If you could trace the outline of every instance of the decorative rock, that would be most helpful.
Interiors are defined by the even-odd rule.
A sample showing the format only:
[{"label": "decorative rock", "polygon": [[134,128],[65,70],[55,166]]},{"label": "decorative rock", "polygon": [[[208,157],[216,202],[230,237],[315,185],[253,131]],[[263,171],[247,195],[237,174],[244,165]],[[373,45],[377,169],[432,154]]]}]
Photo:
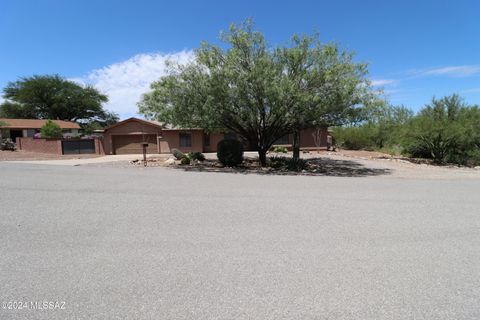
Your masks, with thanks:
[{"label": "decorative rock", "polygon": [[176,162],[174,159],[171,158],[167,159],[165,162],[164,160],[164,164],[169,165],[174,165]]}]

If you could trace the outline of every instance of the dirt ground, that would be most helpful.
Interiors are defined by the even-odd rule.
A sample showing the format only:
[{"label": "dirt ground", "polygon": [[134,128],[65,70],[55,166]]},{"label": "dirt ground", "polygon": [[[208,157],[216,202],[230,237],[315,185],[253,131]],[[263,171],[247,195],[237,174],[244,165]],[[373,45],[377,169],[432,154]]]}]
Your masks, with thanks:
[{"label": "dirt ground", "polygon": [[76,155],[59,155],[53,154],[39,153],[20,151],[0,151],[0,161],[11,161],[34,160],[58,160],[88,158],[94,158],[99,156],[94,154]]}]

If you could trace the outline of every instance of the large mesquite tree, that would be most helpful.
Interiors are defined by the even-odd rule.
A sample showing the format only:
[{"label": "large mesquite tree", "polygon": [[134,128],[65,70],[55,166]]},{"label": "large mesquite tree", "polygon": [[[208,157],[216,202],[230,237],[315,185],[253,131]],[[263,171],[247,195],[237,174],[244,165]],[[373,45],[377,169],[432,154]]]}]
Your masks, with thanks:
[{"label": "large mesquite tree", "polygon": [[266,153],[277,140],[286,134],[298,132],[307,126],[326,125],[348,116],[361,102],[358,97],[368,89],[368,84],[364,77],[366,70],[364,65],[353,63],[351,54],[340,52],[335,45],[322,46],[316,37],[294,37],[290,47],[269,48],[262,34],[253,30],[251,23],[248,21],[239,27],[232,25],[228,32],[222,34],[221,38],[227,45],[226,49],[205,43],[196,51],[195,60],[188,65],[171,65],[169,74],[151,85],[152,91],[144,96],[139,105],[140,113],[160,121],[184,127],[202,127],[208,131],[221,130],[229,130],[236,133],[258,151],[261,164],[266,166]]},{"label": "large mesquite tree", "polygon": [[17,81],[8,83],[3,90],[3,97],[7,100],[0,105],[0,117],[11,118],[51,119],[73,121],[82,123],[93,121],[98,121],[102,122],[112,118],[118,119],[118,116],[104,109],[102,104],[108,102],[108,97],[100,92],[92,86],[82,86],[72,81],[66,79],[58,75],[34,75],[34,76],[22,78]]}]

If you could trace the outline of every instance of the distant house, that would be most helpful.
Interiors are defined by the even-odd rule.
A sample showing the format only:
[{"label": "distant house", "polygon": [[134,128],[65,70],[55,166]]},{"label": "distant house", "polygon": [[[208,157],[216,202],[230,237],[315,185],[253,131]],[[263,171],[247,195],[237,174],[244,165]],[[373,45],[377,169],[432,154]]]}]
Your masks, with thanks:
[{"label": "distant house", "polygon": [[[138,154],[142,153],[142,143],[148,143],[147,153],[171,153],[173,149],[178,149],[184,152],[217,152],[216,147],[218,142],[226,138],[236,138],[235,134],[229,133],[207,133],[201,128],[190,128],[184,129],[167,126],[159,122],[134,118],[129,119],[119,122],[105,129],[103,133],[103,145],[105,154]],[[329,141],[329,133],[326,127],[320,128],[311,128],[301,131],[300,136],[300,147],[304,150],[316,150],[327,149]],[[277,141],[276,145],[281,145],[291,149],[293,139],[291,135],[286,135]],[[244,150],[253,150],[247,144]]]},{"label": "distant house", "polygon": [[[0,138],[11,138],[15,142],[18,137],[33,137],[36,133],[40,132],[41,127],[47,122],[47,120],[29,119],[14,119],[0,118]],[[59,125],[62,130],[65,137],[78,135],[80,127],[77,123],[67,121],[57,120],[53,120],[53,122]]]}]

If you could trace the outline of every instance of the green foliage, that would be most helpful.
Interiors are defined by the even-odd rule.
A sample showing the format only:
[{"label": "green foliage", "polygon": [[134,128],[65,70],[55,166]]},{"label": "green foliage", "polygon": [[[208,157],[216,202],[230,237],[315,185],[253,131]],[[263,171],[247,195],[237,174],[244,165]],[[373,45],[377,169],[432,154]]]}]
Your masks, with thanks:
[{"label": "green foliage", "polygon": [[397,149],[405,132],[405,125],[412,119],[413,115],[412,111],[402,106],[394,106],[381,104],[373,108],[368,108],[363,116],[369,120],[355,126],[343,127],[338,127],[334,128],[333,133],[337,145],[342,148],[354,150],[362,150]]},{"label": "green foliage", "polygon": [[269,165],[273,168],[278,170],[295,171],[301,171],[307,169],[308,165],[307,161],[303,159],[297,159],[289,157],[280,156],[269,157]]},{"label": "green foliage", "polygon": [[241,26],[231,25],[229,31],[222,33],[221,38],[227,46],[216,46],[204,43],[196,50],[195,61],[187,65],[172,65],[169,74],[151,85],[152,91],[144,96],[139,105],[139,112],[148,117],[181,127],[201,127],[209,131],[222,130],[234,132],[258,151],[261,164],[266,165],[266,153],[276,140],[289,133],[311,125],[329,125],[333,123],[341,123],[356,113],[357,106],[372,99],[366,97],[370,90],[365,77],[367,65],[355,63],[352,54],[339,49],[335,44],[321,44],[317,35],[309,37],[293,36],[291,43],[286,46],[274,48],[270,47],[261,33],[253,30],[252,22],[248,20]]},{"label": "green foliage", "polygon": [[102,104],[108,101],[108,97],[100,93],[93,87],[89,86],[84,87],[72,81],[67,80],[58,75],[43,75],[45,76],[34,75],[34,76],[23,78],[15,82],[9,82],[3,91],[3,98],[7,100],[0,105],[0,117],[11,118],[56,119],[81,122],[86,121],[97,120],[101,121],[108,118],[108,112],[102,108]]},{"label": "green foliage", "polygon": [[201,161],[201,162],[205,160],[205,157],[203,153],[199,152],[189,152],[187,155],[187,157],[191,160]]},{"label": "green foliage", "polygon": [[232,139],[228,139],[222,140],[217,144],[217,155],[218,159],[224,166],[233,167],[237,166],[243,162],[243,145],[240,141]]},{"label": "green foliage", "polygon": [[178,160],[180,160],[186,157],[186,155],[182,152],[179,150],[174,148],[173,150],[172,148],[172,155]]},{"label": "green foliage", "polygon": [[41,137],[44,138],[61,138],[63,137],[62,130],[59,125],[55,123],[51,120],[48,120],[42,127],[40,131],[41,133]]},{"label": "green foliage", "polygon": [[480,134],[480,109],[476,106],[466,106],[458,95],[453,95],[439,99],[432,99],[432,102],[423,109],[420,112],[409,124],[403,142],[406,152],[414,157],[430,158],[437,163],[454,163],[464,165],[475,165],[480,164],[479,160]]},{"label": "green foliage", "polygon": [[276,153],[287,153],[288,151],[288,149],[284,146],[276,146],[273,148],[273,152]]},{"label": "green foliage", "polygon": [[101,130],[109,126],[116,124],[120,119],[118,114],[114,112],[105,111],[105,115],[101,118],[97,117],[86,121],[80,124],[83,130],[84,134],[88,135],[92,134],[95,130]]},{"label": "green foliage", "polygon": [[454,94],[440,99],[433,98],[430,104],[426,105],[416,116],[411,111],[403,107],[385,106],[368,110],[368,116],[369,120],[356,126],[334,128],[334,135],[337,145],[343,148],[387,151],[393,153],[402,153],[412,157],[431,159],[437,163],[452,163],[471,166],[480,164],[480,107],[466,105],[458,95]]},{"label": "green foliage", "polygon": [[14,142],[10,139],[0,139],[0,150],[5,151],[15,151],[16,147]]},{"label": "green foliage", "polygon": [[191,159],[189,157],[185,156],[182,159],[181,157],[181,162],[179,162],[183,165],[189,165],[191,161]]}]

